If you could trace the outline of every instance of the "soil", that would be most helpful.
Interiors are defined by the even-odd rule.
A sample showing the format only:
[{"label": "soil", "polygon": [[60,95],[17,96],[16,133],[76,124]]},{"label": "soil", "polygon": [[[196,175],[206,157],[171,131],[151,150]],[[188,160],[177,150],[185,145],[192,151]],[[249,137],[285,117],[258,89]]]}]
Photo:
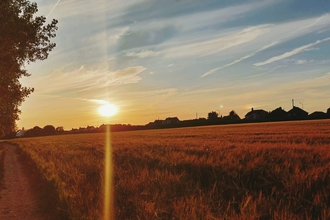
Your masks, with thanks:
[{"label": "soil", "polygon": [[[0,147],[5,150],[3,174],[3,178],[0,185],[0,220],[10,220],[24,220],[61,219],[65,219],[64,217],[59,211],[56,205],[56,196],[52,193],[44,182],[40,179],[40,175],[36,171],[36,170],[18,150],[16,146],[5,143],[0,143]],[[49,193],[48,197],[45,193]]]}]

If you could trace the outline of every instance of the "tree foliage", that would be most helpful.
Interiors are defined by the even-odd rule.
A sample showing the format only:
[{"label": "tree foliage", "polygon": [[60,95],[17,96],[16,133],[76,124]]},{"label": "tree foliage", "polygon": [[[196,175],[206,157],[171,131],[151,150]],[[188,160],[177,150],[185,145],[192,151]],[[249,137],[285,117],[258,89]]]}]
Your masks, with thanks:
[{"label": "tree foliage", "polygon": [[57,29],[57,20],[52,20],[50,24],[45,24],[46,20],[46,16],[36,16],[38,9],[36,3],[32,3],[27,0],[1,0],[0,3],[0,137],[14,130],[16,120],[18,120],[20,112],[19,107],[28,95],[32,93],[34,89],[22,86],[19,80],[22,77],[26,77],[31,75],[25,70],[25,65],[38,60],[42,60],[47,59],[49,52],[57,45],[50,40],[56,36],[55,32]]},{"label": "tree foliage", "polygon": [[218,118],[218,113],[214,111],[210,112],[208,114],[208,120],[214,120]]}]

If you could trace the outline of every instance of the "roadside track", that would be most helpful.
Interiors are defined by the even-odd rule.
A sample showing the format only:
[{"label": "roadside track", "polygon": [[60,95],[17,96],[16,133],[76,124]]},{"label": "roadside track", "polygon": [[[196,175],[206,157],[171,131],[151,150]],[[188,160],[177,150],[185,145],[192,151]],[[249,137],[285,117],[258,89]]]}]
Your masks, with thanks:
[{"label": "roadside track", "polygon": [[54,211],[45,210],[40,199],[47,200],[45,197],[39,194],[44,190],[40,189],[42,186],[36,178],[35,172],[26,161],[22,160],[17,152],[17,147],[6,143],[0,143],[0,146],[5,152],[4,160],[3,177],[0,184],[0,220],[26,220],[61,219],[56,214],[56,210]]}]

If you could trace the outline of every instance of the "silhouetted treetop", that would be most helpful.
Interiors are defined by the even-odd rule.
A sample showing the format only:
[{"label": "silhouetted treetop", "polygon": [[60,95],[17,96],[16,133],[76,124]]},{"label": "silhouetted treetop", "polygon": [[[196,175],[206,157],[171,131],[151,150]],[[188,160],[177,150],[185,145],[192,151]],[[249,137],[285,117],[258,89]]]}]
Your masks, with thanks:
[{"label": "silhouetted treetop", "polygon": [[56,36],[55,32],[57,29],[57,20],[52,20],[49,24],[45,24],[46,20],[46,16],[37,16],[35,15],[38,10],[36,3],[32,3],[27,0],[1,0],[0,3],[0,95],[0,137],[15,130],[15,121],[18,120],[20,111],[18,108],[28,95],[33,92],[33,88],[29,88],[22,86],[19,80],[21,77],[30,75],[26,70],[24,65],[37,60],[43,60],[47,58],[50,51],[55,47],[55,43],[51,42],[51,38]]},{"label": "silhouetted treetop", "polygon": [[208,118],[209,120],[213,120],[218,118],[218,113],[214,111],[208,113]]}]

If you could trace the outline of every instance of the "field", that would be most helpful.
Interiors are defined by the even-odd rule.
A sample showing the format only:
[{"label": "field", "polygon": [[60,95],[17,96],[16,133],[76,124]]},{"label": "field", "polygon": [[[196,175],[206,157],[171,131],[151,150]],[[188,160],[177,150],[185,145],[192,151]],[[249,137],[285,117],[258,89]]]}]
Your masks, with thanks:
[{"label": "field", "polygon": [[[112,133],[114,170],[115,219],[330,219],[330,120],[313,121],[249,124],[171,129]],[[35,138],[25,138],[13,140],[36,164],[39,170],[56,189],[71,219],[102,219],[104,150],[105,134],[82,134],[80,135],[54,136]]]},{"label": "field", "polygon": [[4,161],[5,151],[0,145],[0,188],[1,186],[4,172],[3,174],[4,169],[3,171],[4,167],[3,168],[4,164]]}]

